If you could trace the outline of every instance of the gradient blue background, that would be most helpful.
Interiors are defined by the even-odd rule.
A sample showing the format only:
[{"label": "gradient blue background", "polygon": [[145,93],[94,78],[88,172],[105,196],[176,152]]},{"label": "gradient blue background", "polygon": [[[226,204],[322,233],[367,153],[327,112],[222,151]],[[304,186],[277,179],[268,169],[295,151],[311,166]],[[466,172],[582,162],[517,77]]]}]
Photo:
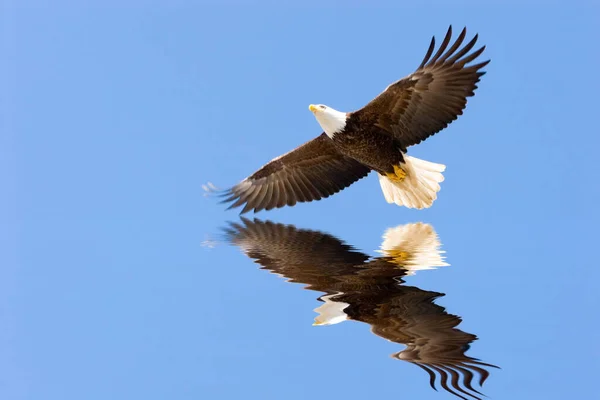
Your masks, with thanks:
[{"label": "gradient blue background", "polygon": [[328,200],[258,214],[260,218],[326,231],[373,255],[386,228],[419,220],[435,226],[452,267],[416,274],[406,284],[447,294],[437,302],[464,319],[459,328],[480,336],[468,354],[503,367],[489,378],[483,392],[495,399],[545,399],[592,398],[600,368],[598,339],[599,271],[597,251],[600,196],[597,129],[600,58],[598,51],[600,8],[592,2],[539,2],[501,7],[467,2],[447,8],[437,1],[389,8],[381,4],[367,8],[325,1],[292,7],[228,2],[229,8],[185,2],[104,2],[86,6],[75,2],[7,1],[0,12],[2,43],[0,164],[1,188],[0,347],[0,398],[17,400],[118,399],[234,399],[377,398],[444,399],[452,396],[431,390],[422,369],[388,357],[402,347],[370,334],[368,326],[354,321],[328,327],[311,327],[318,295],[260,270],[237,249],[220,243],[214,248],[202,247],[203,240],[219,238],[219,228],[238,215],[203,195],[202,183],[231,186],[271,159],[321,133],[306,105],[321,102],[345,111],[359,108],[394,80],[414,71],[434,34],[441,39],[449,24],[478,33],[492,62],[464,116],[442,133],[412,151],[412,155],[448,165],[439,199],[431,209],[416,211],[385,204],[376,176],[370,176]]}]

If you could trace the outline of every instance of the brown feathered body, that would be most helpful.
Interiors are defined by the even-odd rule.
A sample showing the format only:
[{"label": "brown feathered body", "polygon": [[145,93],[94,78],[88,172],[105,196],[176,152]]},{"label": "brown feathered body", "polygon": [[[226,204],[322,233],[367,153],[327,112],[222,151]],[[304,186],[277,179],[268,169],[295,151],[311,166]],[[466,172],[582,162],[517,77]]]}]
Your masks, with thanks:
[{"label": "brown feathered body", "polygon": [[338,151],[342,154],[357,161],[375,171],[381,174],[394,173],[393,166],[404,162],[403,153],[407,152],[402,145],[394,136],[390,135],[370,121],[366,121],[355,114],[349,113],[345,129],[338,134],[335,135],[332,139]]}]

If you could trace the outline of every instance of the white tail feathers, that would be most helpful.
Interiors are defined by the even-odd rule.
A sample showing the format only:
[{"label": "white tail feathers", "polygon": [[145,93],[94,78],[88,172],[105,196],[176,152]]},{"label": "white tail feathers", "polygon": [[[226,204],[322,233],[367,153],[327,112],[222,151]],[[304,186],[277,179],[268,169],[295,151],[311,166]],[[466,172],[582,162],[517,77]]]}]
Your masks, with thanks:
[{"label": "white tail feathers", "polygon": [[423,223],[412,223],[387,229],[383,236],[384,239],[379,251],[385,257],[389,257],[400,266],[409,271],[413,271],[432,269],[449,265],[445,260],[444,253],[441,249],[441,244],[437,234],[431,225]]},{"label": "white tail feathers", "polygon": [[445,165],[434,163],[404,155],[404,159],[405,163],[401,164],[402,169],[406,172],[406,177],[401,181],[392,181],[388,177],[378,174],[381,187],[387,203],[394,203],[400,206],[420,209],[430,207],[437,198],[437,193],[440,189],[439,183],[444,180],[442,173],[445,169]]}]

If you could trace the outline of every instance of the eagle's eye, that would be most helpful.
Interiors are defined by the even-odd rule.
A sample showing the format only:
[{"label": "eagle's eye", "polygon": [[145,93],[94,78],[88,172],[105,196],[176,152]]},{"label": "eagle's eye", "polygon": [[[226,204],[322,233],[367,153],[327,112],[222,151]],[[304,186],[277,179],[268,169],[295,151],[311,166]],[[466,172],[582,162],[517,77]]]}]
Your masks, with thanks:
[{"label": "eagle's eye", "polygon": [[323,105],[320,105],[320,106],[321,109],[325,109],[327,107]]}]

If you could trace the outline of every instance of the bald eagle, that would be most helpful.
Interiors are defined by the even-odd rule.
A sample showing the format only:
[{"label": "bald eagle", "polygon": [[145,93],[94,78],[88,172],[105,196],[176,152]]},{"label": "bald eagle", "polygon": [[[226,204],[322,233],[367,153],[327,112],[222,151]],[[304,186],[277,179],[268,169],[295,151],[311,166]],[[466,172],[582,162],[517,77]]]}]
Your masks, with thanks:
[{"label": "bald eagle", "polygon": [[467,98],[473,95],[481,76],[486,73],[480,70],[491,60],[467,65],[481,55],[486,46],[470,53],[477,41],[477,34],[461,49],[466,33],[465,27],[451,46],[452,30],[450,26],[441,45],[435,53],[435,37],[433,37],[425,57],[415,72],[393,83],[364,107],[354,112],[341,112],[322,104],[309,106],[324,132],[320,135],[290,152],[276,158],[236,185],[222,193],[225,202],[233,202],[229,208],[245,205],[241,212],[267,210],[325,198],[345,188],[375,170],[377,174],[386,202],[417,209],[429,208],[436,199],[443,177],[444,165],[418,159],[407,155],[407,148],[417,144],[445,128],[461,114],[467,105]]},{"label": "bald eagle", "polygon": [[292,282],[305,284],[306,289],[326,293],[318,299],[324,303],[314,310],[317,314],[314,325],[330,325],[352,320],[370,324],[372,333],[394,343],[405,345],[405,349],[394,353],[392,357],[418,366],[429,374],[430,384],[434,389],[436,381],[447,391],[463,399],[469,398],[480,399],[472,383],[478,374],[481,386],[490,374],[488,369],[497,367],[466,355],[471,343],[477,339],[476,335],[458,329],[461,318],[448,312],[434,301],[445,294],[406,285],[404,277],[417,271],[450,265],[445,262],[439,238],[432,225],[420,223],[402,225],[385,230],[380,250],[381,256],[371,257],[330,234],[267,221],[241,219],[242,223],[233,223],[224,228],[227,240],[238,247],[264,269]]}]

